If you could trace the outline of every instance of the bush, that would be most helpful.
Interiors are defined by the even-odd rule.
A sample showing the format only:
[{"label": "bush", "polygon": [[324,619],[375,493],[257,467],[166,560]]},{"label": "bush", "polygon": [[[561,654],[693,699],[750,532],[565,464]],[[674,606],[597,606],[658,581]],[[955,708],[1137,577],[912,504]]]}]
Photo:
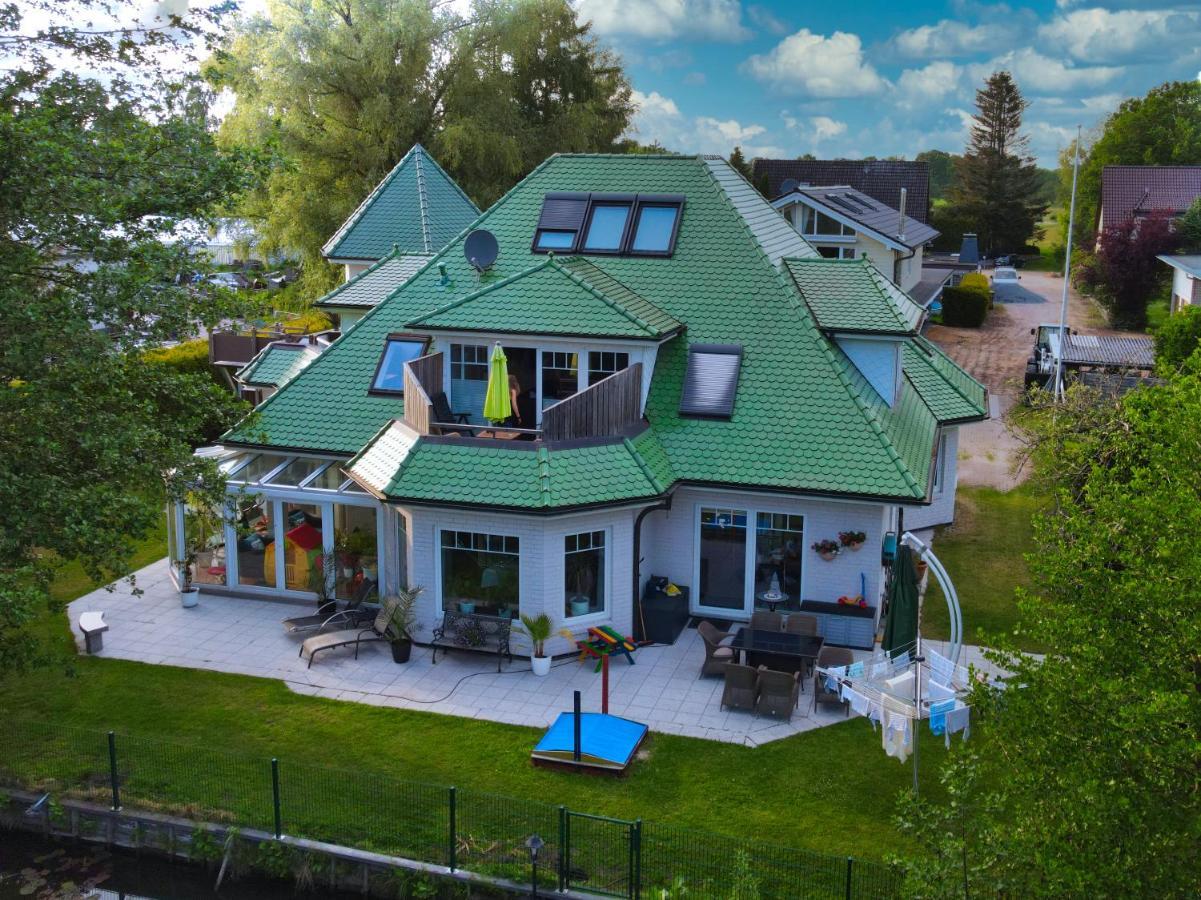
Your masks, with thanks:
[{"label": "bush", "polygon": [[[945,288],[941,296],[943,324],[962,327],[978,327],[984,322],[991,304],[991,292],[986,276],[973,274],[965,276],[960,285]],[[979,279],[984,283],[982,288],[975,279]]]},{"label": "bush", "polygon": [[959,287],[961,288],[983,292],[988,298],[987,309],[991,309],[993,304],[991,284],[987,276],[978,272],[974,272],[966,275],[960,280]]},{"label": "bush", "polygon": [[207,340],[201,338],[181,343],[173,347],[149,349],[145,353],[146,362],[167,366],[183,373],[205,373],[209,372],[208,344]]},{"label": "bush", "polygon": [[1155,333],[1154,342],[1157,363],[1161,369],[1172,371],[1180,369],[1184,362],[1191,356],[1201,343],[1201,307],[1185,306],[1177,313],[1168,317]]}]

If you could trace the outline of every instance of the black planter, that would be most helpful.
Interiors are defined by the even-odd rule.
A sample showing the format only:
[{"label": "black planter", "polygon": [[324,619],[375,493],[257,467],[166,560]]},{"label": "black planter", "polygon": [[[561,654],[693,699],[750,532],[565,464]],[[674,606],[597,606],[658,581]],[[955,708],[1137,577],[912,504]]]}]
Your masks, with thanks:
[{"label": "black planter", "polygon": [[409,661],[411,655],[412,645],[412,641],[407,639],[404,639],[391,642],[391,651],[394,662],[399,663],[405,663]]}]

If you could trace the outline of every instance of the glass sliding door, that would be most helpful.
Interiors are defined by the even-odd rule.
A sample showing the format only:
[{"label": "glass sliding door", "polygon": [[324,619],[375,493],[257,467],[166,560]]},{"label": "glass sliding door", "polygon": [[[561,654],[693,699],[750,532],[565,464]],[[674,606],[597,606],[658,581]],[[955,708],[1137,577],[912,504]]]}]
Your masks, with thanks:
[{"label": "glass sliding door", "polygon": [[322,507],[318,505],[284,502],[282,506],[283,523],[284,587],[290,590],[318,592],[323,576],[323,524]]},{"label": "glass sliding door", "polygon": [[377,510],[373,507],[344,504],[333,504],[334,534],[334,545],[338,568],[335,586],[336,596],[340,599],[374,600],[373,595],[378,593],[378,552]]},{"label": "glass sliding door", "polygon": [[697,604],[703,611],[734,613],[740,616],[747,611],[747,510],[703,507],[699,511],[698,593]]},{"label": "glass sliding door", "polygon": [[241,585],[268,587],[276,587],[273,546],[275,541],[275,531],[272,519],[273,501],[244,497],[239,505],[236,527],[237,540],[238,580]]},{"label": "glass sliding door", "polygon": [[754,592],[756,597],[756,606],[767,606],[758,600],[759,595],[769,591],[777,591],[787,597],[787,601],[777,605],[776,609],[791,610],[799,609],[801,596],[801,556],[803,545],[803,518],[799,515],[759,512],[756,517],[755,578]]}]

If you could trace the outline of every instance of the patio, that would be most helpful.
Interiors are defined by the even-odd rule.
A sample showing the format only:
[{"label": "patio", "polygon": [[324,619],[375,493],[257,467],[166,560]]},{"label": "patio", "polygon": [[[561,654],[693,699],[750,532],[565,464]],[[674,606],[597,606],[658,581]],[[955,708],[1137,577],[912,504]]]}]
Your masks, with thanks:
[{"label": "patio", "polygon": [[[571,708],[573,690],[582,690],[585,710],[600,709],[600,677],[590,664],[579,665],[574,657],[556,660],[549,677],[534,677],[525,659],[517,658],[497,675],[494,660],[478,654],[453,652],[433,666],[429,649],[416,647],[409,664],[395,664],[385,643],[363,644],[357,662],[350,649],[322,654],[310,669],[298,656],[300,640],[285,633],[280,620],[311,611],[311,606],[265,600],[205,595],[195,609],[182,608],[163,559],[135,573],[142,596],[134,596],[126,583],[94,591],[69,604],[72,632],[82,653],[84,643],[76,623],[85,611],[103,611],[109,628],[98,656],[279,679],[299,693],[380,706],[440,713],[540,728],[548,727],[558,714]],[[810,681],[790,722],[720,708],[721,678],[697,679],[705,651],[696,629],[686,629],[674,645],[641,648],[632,667],[619,657],[611,665],[610,712],[643,722],[656,732],[755,746],[845,720],[842,710],[826,706],[813,710]],[[979,657],[970,651],[965,662],[975,662]]]}]

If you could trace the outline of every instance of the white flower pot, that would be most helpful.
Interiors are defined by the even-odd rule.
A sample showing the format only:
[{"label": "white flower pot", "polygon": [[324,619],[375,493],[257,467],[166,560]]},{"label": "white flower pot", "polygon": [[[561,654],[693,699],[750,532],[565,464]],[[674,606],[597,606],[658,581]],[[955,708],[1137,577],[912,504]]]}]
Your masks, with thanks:
[{"label": "white flower pot", "polygon": [[549,674],[551,667],[551,657],[547,656],[539,657],[535,656],[531,658],[531,665],[533,673],[538,676],[545,676]]},{"label": "white flower pot", "polygon": [[180,593],[181,606],[184,608],[195,608],[198,604],[198,600],[199,592],[197,588],[193,587],[186,590],[181,590]]},{"label": "white flower pot", "polygon": [[578,595],[570,599],[569,603],[571,611],[571,616],[576,617],[586,615],[590,612],[590,602],[589,598],[581,595]]}]

